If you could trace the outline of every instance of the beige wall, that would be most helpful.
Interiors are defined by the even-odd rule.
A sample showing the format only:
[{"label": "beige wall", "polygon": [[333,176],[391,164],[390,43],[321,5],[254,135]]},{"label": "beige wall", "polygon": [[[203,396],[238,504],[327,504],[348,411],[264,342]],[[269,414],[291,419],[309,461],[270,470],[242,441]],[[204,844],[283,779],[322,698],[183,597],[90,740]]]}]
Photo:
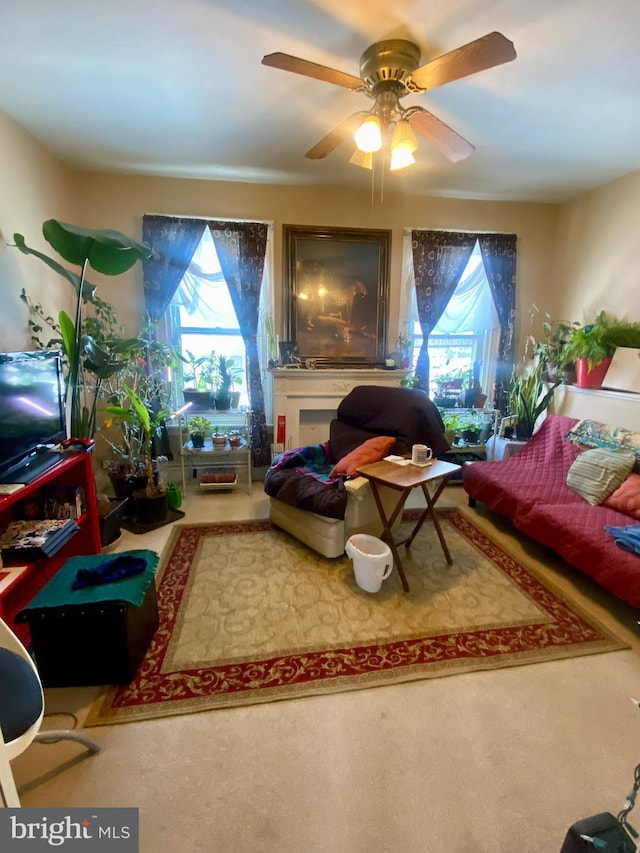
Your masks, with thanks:
[{"label": "beige wall", "polygon": [[42,222],[51,217],[73,222],[77,214],[73,202],[69,173],[28,133],[0,110],[0,230],[5,242],[0,244],[0,285],[2,304],[0,326],[2,333],[0,349],[9,351],[32,347],[27,326],[28,311],[19,297],[22,288],[49,313],[57,315],[61,308],[69,309],[73,304],[73,292],[70,284],[49,269],[38,259],[23,255],[19,250],[5,246],[12,243],[14,233],[21,233],[29,246],[44,252],[49,248],[41,235]]},{"label": "beige wall", "polygon": [[554,318],[582,321],[591,319],[602,309],[623,319],[638,320],[640,316],[640,171],[636,171],[594,190],[559,208],[555,280],[558,284],[558,299]]},{"label": "beige wall", "polygon": [[[340,190],[274,186],[87,173],[76,173],[73,177],[74,193],[81,201],[82,223],[91,227],[112,227],[134,236],[141,236],[141,218],[144,213],[267,220],[275,224],[275,263],[277,318],[281,316],[282,254],[281,237],[283,224],[392,229],[390,300],[388,324],[389,340],[393,344],[399,330],[399,295],[403,228],[426,228],[510,232],[518,234],[519,313],[527,317],[529,306],[548,282],[548,258],[554,244],[557,210],[554,205],[469,201],[385,194],[384,203],[372,206],[370,193]],[[137,294],[136,311],[141,312],[140,269],[136,267],[128,277],[123,276],[113,282],[114,292],[108,296],[124,313],[133,293]]]},{"label": "beige wall", "polygon": [[[95,227],[111,227],[140,238],[143,213],[156,213],[268,220],[274,222],[277,317],[281,321],[282,254],[281,237],[283,224],[392,229],[392,249],[388,335],[392,344],[399,329],[399,291],[402,238],[404,228],[425,228],[512,232],[518,235],[518,276],[517,341],[529,330],[529,309],[534,302],[555,319],[580,320],[603,308],[618,315],[638,318],[636,247],[640,244],[637,211],[640,201],[640,172],[633,173],[561,206],[552,205],[456,200],[385,193],[384,202],[372,202],[370,192],[228,183],[68,171],[22,128],[0,112],[0,229],[9,243],[17,230],[36,248],[50,251],[41,235],[41,223],[50,216]],[[25,257],[13,248],[0,249],[0,286],[2,290],[2,350],[30,346],[26,309],[18,296],[23,287],[53,315],[73,302],[68,285],[34,258]],[[143,311],[140,265],[116,280],[93,275],[102,296],[117,306],[128,329],[134,330]]]}]

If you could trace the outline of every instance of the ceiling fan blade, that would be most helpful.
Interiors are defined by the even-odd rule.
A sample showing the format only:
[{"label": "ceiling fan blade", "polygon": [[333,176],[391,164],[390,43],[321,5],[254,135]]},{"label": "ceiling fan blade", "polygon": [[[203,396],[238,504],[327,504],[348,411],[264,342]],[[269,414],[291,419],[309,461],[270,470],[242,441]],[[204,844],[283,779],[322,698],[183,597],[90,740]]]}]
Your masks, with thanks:
[{"label": "ceiling fan blade", "polygon": [[475,150],[474,146],[429,111],[419,108],[413,108],[416,110],[407,117],[413,130],[432,143],[452,162],[457,162],[466,158]]},{"label": "ceiling fan blade", "polygon": [[514,60],[517,56],[513,43],[498,32],[492,32],[439,57],[416,69],[411,75],[411,83],[421,90],[429,90],[447,83],[495,66]]},{"label": "ceiling fan blade", "polygon": [[331,131],[305,154],[305,157],[312,159],[322,159],[330,154],[346,139],[354,134],[358,126],[369,113],[365,111],[359,111],[350,115]]},{"label": "ceiling fan blade", "polygon": [[263,65],[299,74],[354,90],[363,89],[363,81],[358,77],[309,61],[283,53],[278,52],[264,56],[262,60]]}]

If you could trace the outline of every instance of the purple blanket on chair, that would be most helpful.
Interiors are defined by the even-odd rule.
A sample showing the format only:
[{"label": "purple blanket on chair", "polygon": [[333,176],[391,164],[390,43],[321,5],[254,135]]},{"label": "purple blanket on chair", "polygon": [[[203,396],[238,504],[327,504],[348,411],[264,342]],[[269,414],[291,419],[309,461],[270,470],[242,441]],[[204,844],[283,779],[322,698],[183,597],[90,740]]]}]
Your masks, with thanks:
[{"label": "purple blanket on chair", "polygon": [[328,474],[335,463],[331,456],[329,442],[284,451],[274,461],[265,475],[265,492],[269,495],[298,508],[311,511],[330,518],[343,519],[345,514],[347,494],[342,479],[331,479]]}]

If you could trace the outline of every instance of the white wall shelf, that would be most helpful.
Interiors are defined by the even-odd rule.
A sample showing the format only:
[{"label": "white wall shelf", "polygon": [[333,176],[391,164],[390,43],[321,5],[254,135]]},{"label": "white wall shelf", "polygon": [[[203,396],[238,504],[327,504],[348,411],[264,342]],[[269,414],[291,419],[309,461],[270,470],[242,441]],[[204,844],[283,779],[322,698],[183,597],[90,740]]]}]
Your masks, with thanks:
[{"label": "white wall shelf", "polygon": [[640,395],[635,393],[602,389],[594,389],[582,388],[575,385],[559,385],[555,390],[552,405],[548,408],[550,412],[580,419],[590,419],[627,428],[633,431],[640,431]]}]

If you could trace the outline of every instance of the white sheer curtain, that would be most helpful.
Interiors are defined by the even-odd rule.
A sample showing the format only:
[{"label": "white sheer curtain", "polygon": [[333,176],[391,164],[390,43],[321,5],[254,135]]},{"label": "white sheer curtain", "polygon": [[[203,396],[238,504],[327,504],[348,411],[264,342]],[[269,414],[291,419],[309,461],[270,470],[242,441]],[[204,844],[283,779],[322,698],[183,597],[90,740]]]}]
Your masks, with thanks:
[{"label": "white sheer curtain", "polygon": [[[224,299],[224,303],[219,297],[220,288],[224,288],[225,298],[227,286],[219,264],[213,239],[207,227],[201,241],[174,297],[173,304],[182,306],[189,316],[199,314],[203,325],[215,327],[228,328],[237,326],[237,319],[230,299]],[[260,317],[258,346],[265,402],[265,415],[267,423],[273,423],[273,404],[272,377],[266,368],[268,364],[268,340],[264,321],[266,317],[274,317],[274,291],[273,283],[274,257],[273,242],[274,224],[268,224],[267,243],[260,297]],[[221,310],[223,303],[227,305],[231,314]],[[176,342],[176,333],[174,329],[172,341]]]},{"label": "white sheer curtain", "polygon": [[[465,333],[471,333],[477,336],[478,342],[475,359],[482,362],[480,374],[480,383],[483,388],[488,389],[492,388],[499,343],[500,329],[499,320],[483,265],[479,244],[477,242],[472,253],[466,270],[432,334],[444,334],[453,335]],[[407,335],[414,328],[418,318],[414,281],[413,258],[411,247],[411,231],[404,233],[403,244],[403,265],[401,285],[400,306],[406,306],[406,319],[402,319],[403,326],[407,331]]]},{"label": "white sheer curtain", "polygon": [[476,243],[466,270],[434,331],[440,334],[459,334],[465,332],[477,333],[488,330],[499,329],[499,321],[482,262],[479,244]]}]

